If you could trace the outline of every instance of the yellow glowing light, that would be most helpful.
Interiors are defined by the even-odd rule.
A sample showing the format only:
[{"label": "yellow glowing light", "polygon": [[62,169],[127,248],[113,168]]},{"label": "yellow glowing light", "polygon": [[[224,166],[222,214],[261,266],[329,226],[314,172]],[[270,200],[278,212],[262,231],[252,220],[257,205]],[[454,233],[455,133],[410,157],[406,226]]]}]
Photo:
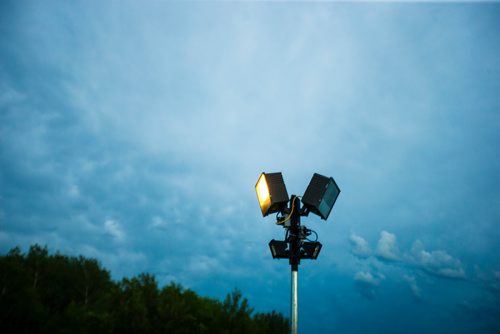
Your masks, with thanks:
[{"label": "yellow glowing light", "polygon": [[281,172],[277,173],[262,173],[259,178],[255,186],[256,192],[263,217],[265,217],[271,213],[280,212],[285,209],[289,199]]},{"label": "yellow glowing light", "polygon": [[268,186],[265,178],[265,174],[263,173],[260,177],[258,182],[256,186],[256,190],[260,206],[263,208],[268,207],[270,204],[270,194]]}]

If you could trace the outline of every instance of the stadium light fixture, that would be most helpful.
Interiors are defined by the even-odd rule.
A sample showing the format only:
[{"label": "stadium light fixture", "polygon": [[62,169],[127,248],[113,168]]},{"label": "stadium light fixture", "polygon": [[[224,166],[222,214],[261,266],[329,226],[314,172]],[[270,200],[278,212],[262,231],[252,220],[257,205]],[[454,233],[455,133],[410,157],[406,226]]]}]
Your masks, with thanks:
[{"label": "stadium light fixture", "polygon": [[281,173],[262,173],[255,187],[262,214],[264,217],[271,213],[281,212],[282,210],[286,208],[289,198],[283,178]]},{"label": "stadium light fixture", "polygon": [[290,251],[286,248],[288,248],[288,243],[285,241],[280,241],[272,239],[269,243],[269,245],[273,258],[289,258],[290,256]]},{"label": "stadium light fixture", "polygon": [[317,242],[304,242],[302,246],[301,258],[306,259],[311,259],[316,260],[320,252],[322,247],[322,243],[315,241]]},{"label": "stadium light fixture", "polygon": [[286,229],[285,240],[281,241],[272,239],[269,243],[269,248],[274,259],[288,258],[291,266],[291,314],[290,321],[292,334],[297,334],[298,330],[298,267],[301,259],[317,259],[322,248],[322,244],[316,240],[309,242],[308,236],[313,233],[317,236],[316,232],[308,229],[300,224],[300,216],[307,216],[311,211],[326,221],[339,195],[340,190],[333,178],[329,178],[316,173],[313,176],[302,199],[294,195],[289,198],[281,173],[262,173],[255,186],[258,199],[262,214],[265,217],[271,213],[277,213],[277,224],[282,226]]},{"label": "stadium light fixture", "polygon": [[315,173],[310,182],[302,199],[305,208],[318,215],[324,220],[327,219],[333,207],[340,192],[340,190],[333,178],[329,178],[319,174]]}]

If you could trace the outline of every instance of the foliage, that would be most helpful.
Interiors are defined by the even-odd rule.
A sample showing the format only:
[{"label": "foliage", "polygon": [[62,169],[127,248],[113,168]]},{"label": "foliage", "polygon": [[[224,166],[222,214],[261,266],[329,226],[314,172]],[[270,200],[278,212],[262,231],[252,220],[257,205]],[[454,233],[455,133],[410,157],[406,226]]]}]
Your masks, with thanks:
[{"label": "foliage", "polygon": [[124,278],[118,282],[112,281],[109,271],[103,268],[96,260],[83,257],[70,257],[57,253],[51,256],[45,246],[33,245],[27,254],[23,254],[19,248],[14,248],[7,254],[0,257],[0,327],[3,333],[110,333],[168,333],[177,334],[200,333],[237,334],[254,333],[287,333],[289,329],[288,319],[276,312],[255,314],[240,291],[236,289],[225,297],[223,302],[214,299],[202,297],[176,283],[160,288],[154,276],[144,273],[132,278]]}]

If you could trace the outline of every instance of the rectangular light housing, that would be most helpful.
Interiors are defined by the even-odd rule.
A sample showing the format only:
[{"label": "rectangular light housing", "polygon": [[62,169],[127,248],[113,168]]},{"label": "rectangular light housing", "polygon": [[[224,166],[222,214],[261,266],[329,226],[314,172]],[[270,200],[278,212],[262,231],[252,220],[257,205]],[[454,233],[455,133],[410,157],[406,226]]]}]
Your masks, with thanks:
[{"label": "rectangular light housing", "polygon": [[325,220],[327,219],[333,207],[340,192],[340,190],[333,178],[329,178],[319,174],[315,173],[312,178],[302,198],[302,202],[306,208],[307,208],[312,212],[318,215]]},{"label": "rectangular light housing", "polygon": [[317,259],[322,247],[322,244],[319,242],[304,242],[302,246],[301,257],[303,259]]},{"label": "rectangular light housing", "polygon": [[278,173],[262,173],[255,187],[262,214],[264,217],[271,213],[280,212],[286,208],[289,198],[283,179],[282,175],[279,171]]},{"label": "rectangular light housing", "polygon": [[286,241],[280,241],[272,239],[269,243],[270,250],[273,258],[289,258],[290,254],[290,250],[287,250],[288,244]]}]

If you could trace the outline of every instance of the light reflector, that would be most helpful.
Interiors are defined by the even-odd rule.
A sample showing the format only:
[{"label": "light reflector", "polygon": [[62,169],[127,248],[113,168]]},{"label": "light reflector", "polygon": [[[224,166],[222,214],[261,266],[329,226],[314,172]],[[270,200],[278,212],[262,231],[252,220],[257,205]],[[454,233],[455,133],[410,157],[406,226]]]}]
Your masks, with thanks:
[{"label": "light reflector", "polygon": [[333,178],[329,178],[319,174],[315,173],[312,178],[301,201],[305,207],[325,220],[327,219],[331,211],[340,192],[340,190]]},{"label": "light reflector", "polygon": [[290,250],[287,250],[288,244],[286,241],[280,241],[272,239],[269,243],[269,245],[271,252],[273,258],[289,258],[290,254]]},{"label": "light reflector", "polygon": [[322,244],[319,242],[304,242],[302,246],[301,258],[304,259],[317,259],[322,247]]},{"label": "light reflector", "polygon": [[257,182],[255,187],[262,214],[264,217],[271,213],[279,212],[286,208],[289,198],[283,179],[282,175],[279,171],[278,173],[262,173]]}]

